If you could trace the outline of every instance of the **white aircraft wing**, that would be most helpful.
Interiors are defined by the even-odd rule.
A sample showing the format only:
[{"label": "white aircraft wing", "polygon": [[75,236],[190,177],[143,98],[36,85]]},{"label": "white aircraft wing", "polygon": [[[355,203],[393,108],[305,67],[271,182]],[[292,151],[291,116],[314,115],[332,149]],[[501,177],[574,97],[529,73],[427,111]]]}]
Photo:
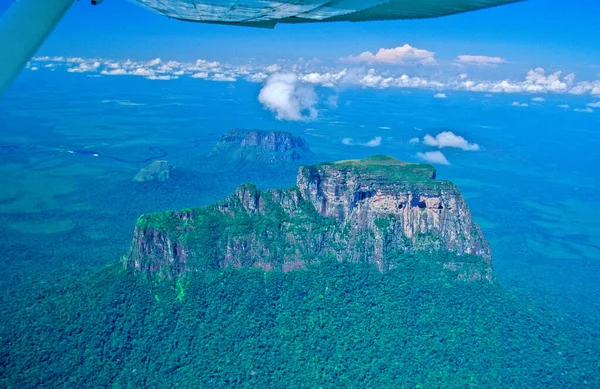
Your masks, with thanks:
[{"label": "white aircraft wing", "polygon": [[273,27],[279,23],[304,23],[346,21],[352,22],[403,19],[433,18],[516,2],[522,0],[271,0],[130,0],[169,17],[187,21],[261,27]]}]

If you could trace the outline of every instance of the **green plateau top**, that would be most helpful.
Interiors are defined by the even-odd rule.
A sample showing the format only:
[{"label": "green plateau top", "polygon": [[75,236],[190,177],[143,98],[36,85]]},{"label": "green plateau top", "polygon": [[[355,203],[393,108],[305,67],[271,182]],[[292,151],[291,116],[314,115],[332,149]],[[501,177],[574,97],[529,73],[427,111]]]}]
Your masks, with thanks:
[{"label": "green plateau top", "polygon": [[357,174],[363,178],[368,178],[375,179],[389,183],[393,182],[410,181],[428,181],[436,179],[436,170],[432,165],[404,162],[387,155],[377,155],[362,159],[344,160],[328,163],[323,163],[307,167],[319,170],[326,168],[331,168],[339,170],[343,173],[348,172],[352,172]]}]

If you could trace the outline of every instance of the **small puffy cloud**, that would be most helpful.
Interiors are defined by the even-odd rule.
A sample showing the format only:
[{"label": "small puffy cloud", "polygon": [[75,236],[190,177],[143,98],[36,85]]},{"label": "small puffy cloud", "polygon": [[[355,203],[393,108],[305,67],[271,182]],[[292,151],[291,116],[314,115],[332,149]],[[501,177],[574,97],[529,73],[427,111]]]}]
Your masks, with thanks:
[{"label": "small puffy cloud", "polygon": [[215,73],[212,77],[211,79],[214,81],[229,82],[235,82],[236,80],[236,78],[220,73]]},{"label": "small puffy cloud", "polygon": [[436,164],[449,165],[449,162],[445,156],[441,151],[432,151],[428,152],[422,153],[417,153],[417,157],[427,162]]},{"label": "small puffy cloud", "polygon": [[272,64],[274,65],[267,66],[265,69],[266,72],[271,73],[279,72],[281,69],[281,67],[277,64]]},{"label": "small puffy cloud", "polygon": [[557,106],[560,108],[567,109],[571,107],[567,104],[562,104]]},{"label": "small puffy cloud", "polygon": [[469,65],[490,66],[494,66],[506,62],[506,60],[500,57],[496,57],[475,55],[459,55],[455,63],[462,65]]},{"label": "small puffy cloud", "polygon": [[130,74],[138,76],[149,77],[147,78],[155,76],[155,72],[154,71],[143,67],[139,67],[132,71]]},{"label": "small puffy cloud", "polygon": [[177,76],[167,75],[152,75],[145,78],[152,80],[157,80],[166,81],[175,79],[179,79],[178,78]]},{"label": "small puffy cloud", "polygon": [[526,103],[521,103],[517,101],[514,101],[511,105],[511,106],[516,107],[527,107],[530,106]]},{"label": "small puffy cloud", "polygon": [[544,102],[545,100],[544,98],[540,97],[535,97],[531,99],[532,101],[537,102]]},{"label": "small puffy cloud", "polygon": [[382,138],[378,136],[366,142],[362,143],[354,142],[355,141],[351,138],[343,138],[341,142],[345,145],[352,146],[376,147],[380,146],[382,142]]},{"label": "small puffy cloud", "polygon": [[147,66],[151,67],[159,65],[162,62],[160,58],[156,58],[156,59],[151,60],[147,62],[146,63]]},{"label": "small puffy cloud", "polygon": [[592,108],[600,108],[600,101],[597,102],[592,103],[588,103],[587,106],[587,107]]},{"label": "small puffy cloud", "polygon": [[313,85],[300,82],[296,73],[275,73],[267,79],[258,96],[259,101],[268,109],[274,112],[278,120],[307,120],[316,119],[317,113],[315,106],[317,102],[317,96]]},{"label": "small puffy cloud", "polygon": [[587,107],[588,108],[575,108],[574,111],[577,112],[587,113],[591,113],[595,112],[591,108]]},{"label": "small puffy cloud", "polygon": [[371,147],[377,147],[381,145],[382,138],[378,136],[362,144],[362,146]]},{"label": "small puffy cloud", "polygon": [[413,47],[407,44],[391,49],[382,48],[375,54],[369,51],[364,52],[357,56],[352,56],[341,59],[348,62],[375,64],[400,65],[420,64],[421,65],[437,65],[438,63],[435,57],[435,53],[427,50],[419,49]]},{"label": "small puffy cloud", "polygon": [[420,142],[420,139],[418,137],[414,137],[410,139],[409,142],[410,143],[415,144]]},{"label": "small puffy cloud", "polygon": [[116,69],[106,70],[101,71],[101,74],[104,75],[109,75],[113,76],[114,75],[126,75],[128,74],[126,70],[119,68]]},{"label": "small puffy cloud", "polygon": [[[68,68],[67,71],[72,73],[95,72],[101,65],[102,64],[98,61],[90,62],[84,62],[82,59],[82,62],[76,62],[80,64],[76,67]],[[74,63],[74,61],[71,62]]]},{"label": "small puffy cloud", "polygon": [[466,139],[461,136],[456,135],[450,131],[445,131],[438,134],[434,137],[428,134],[423,138],[423,143],[429,146],[441,148],[450,147],[459,148],[463,150],[470,151],[476,151],[480,150],[479,145],[474,143],[469,143]]},{"label": "small puffy cloud", "polygon": [[439,99],[446,99],[447,97],[448,96],[444,93],[440,93],[442,92],[436,94],[432,97]]}]

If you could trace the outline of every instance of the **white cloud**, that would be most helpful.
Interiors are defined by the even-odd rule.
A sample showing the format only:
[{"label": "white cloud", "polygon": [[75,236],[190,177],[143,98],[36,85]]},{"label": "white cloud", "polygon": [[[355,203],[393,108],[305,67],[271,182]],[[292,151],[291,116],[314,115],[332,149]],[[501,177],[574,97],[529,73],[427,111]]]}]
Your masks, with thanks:
[{"label": "white cloud", "polygon": [[576,112],[589,113],[593,113],[594,111],[594,110],[588,107],[586,108],[575,108],[574,111]]},{"label": "white cloud", "polygon": [[179,79],[178,78],[177,76],[167,75],[152,75],[145,78],[152,80],[159,80],[166,81],[175,79]]},{"label": "white cloud", "polygon": [[441,151],[432,151],[428,152],[422,153],[417,153],[417,157],[427,162],[436,164],[449,165],[449,162],[445,156]]},{"label": "white cloud", "polygon": [[479,145],[474,143],[469,143],[466,139],[461,136],[456,135],[450,131],[445,131],[438,134],[434,137],[428,134],[423,138],[423,143],[429,146],[438,147],[438,148],[453,147],[468,151],[476,151],[480,150]]},{"label": "white cloud", "polygon": [[[74,72],[78,73],[89,72],[93,72],[97,70],[100,66],[102,64],[98,61],[95,61],[91,63],[89,62],[81,62],[80,61],[79,66],[70,68],[67,69],[68,72]],[[72,63],[76,61],[71,61]]]},{"label": "white cloud", "polygon": [[527,107],[530,106],[526,103],[521,103],[517,101],[514,101],[511,105],[515,107]]},{"label": "white cloud", "polygon": [[557,106],[560,108],[567,109],[571,107],[567,104],[562,104]]},{"label": "white cloud", "polygon": [[308,120],[317,118],[317,111],[315,108],[317,101],[317,96],[313,86],[310,84],[301,83],[295,73],[275,73],[267,79],[258,96],[259,101],[268,109],[274,112],[278,120]]},{"label": "white cloud", "polygon": [[600,101],[594,103],[590,103],[586,104],[588,106],[586,107],[595,108],[600,108]]},{"label": "white cloud", "polygon": [[413,137],[415,138],[411,138],[409,141],[409,143],[419,143],[420,141],[421,140],[417,137]]},{"label": "white cloud", "polygon": [[500,57],[483,56],[473,55],[459,55],[455,63],[462,65],[466,65],[493,66],[506,62],[506,60]]},{"label": "white cloud", "polygon": [[[294,69],[300,82],[334,88],[353,86],[381,89],[392,88],[411,88],[426,89],[441,93],[454,90],[474,92],[491,93],[529,93],[538,95],[552,93],[600,96],[600,80],[592,80],[575,82],[574,73],[563,76],[561,72],[548,73],[542,68],[531,69],[523,80],[493,80],[471,79],[465,72],[449,79],[437,73],[428,75],[421,70],[419,75],[406,74],[391,68],[381,71],[375,69],[353,68],[347,69],[317,68],[315,64],[309,67],[303,63],[295,63],[268,65],[234,65],[200,59],[191,63],[155,59],[147,61],[137,61],[129,60],[117,61],[108,59],[69,57],[33,57],[30,63],[30,68],[35,67],[39,69],[61,69],[69,72],[108,76],[121,75],[139,76],[154,79],[163,79],[181,77],[201,78],[213,81],[233,81],[240,78],[253,82],[264,82],[274,71],[284,69]],[[358,60],[376,63],[402,63],[406,65],[424,63],[437,63],[432,52],[413,48],[409,44],[395,49],[382,49],[376,54],[365,54],[354,58]]]},{"label": "white cloud", "polygon": [[124,69],[116,68],[118,69],[106,70],[101,71],[101,74],[104,75],[127,75],[128,73]]},{"label": "white cloud", "polygon": [[439,99],[446,99],[447,97],[448,96],[444,93],[438,93],[433,96],[433,97]]},{"label": "white cloud", "polygon": [[220,73],[215,73],[212,77],[211,79],[214,81],[229,82],[235,82],[237,78]]},{"label": "white cloud", "polygon": [[377,147],[381,145],[382,138],[378,136],[362,144],[362,146],[371,147]]},{"label": "white cloud", "polygon": [[535,97],[531,99],[532,101],[537,102],[544,102],[545,100],[545,98],[539,97]]},{"label": "white cloud", "polygon": [[358,146],[373,147],[377,147],[381,145],[382,141],[382,137],[378,136],[366,142],[362,143],[355,142],[352,138],[343,138],[341,142],[342,144],[350,146]]},{"label": "white cloud", "polygon": [[341,72],[328,72],[322,73],[312,72],[308,74],[304,75],[300,77],[302,81],[310,83],[317,84],[329,87],[333,87],[340,82],[339,81],[345,77],[347,72],[344,68]]},{"label": "white cloud", "polygon": [[435,57],[435,53],[425,50],[415,48],[407,44],[406,45],[388,49],[382,48],[375,54],[369,51],[364,52],[357,56],[350,56],[341,60],[356,63],[380,64],[395,65],[408,65],[412,64],[429,65],[437,65],[438,63]]},{"label": "white cloud", "polygon": [[146,65],[150,67],[158,65],[162,62],[160,58],[156,58],[156,59],[151,60],[146,63]]},{"label": "white cloud", "polygon": [[155,72],[149,69],[143,67],[139,67],[132,71],[130,74],[138,76],[148,77],[152,77],[155,76]]}]

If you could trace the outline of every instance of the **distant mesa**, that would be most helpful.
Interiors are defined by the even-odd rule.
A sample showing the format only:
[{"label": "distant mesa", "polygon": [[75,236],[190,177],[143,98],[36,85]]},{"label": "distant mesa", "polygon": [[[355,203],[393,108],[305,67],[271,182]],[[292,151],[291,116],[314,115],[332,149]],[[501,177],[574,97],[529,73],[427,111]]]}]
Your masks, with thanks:
[{"label": "distant mesa", "polygon": [[153,162],[148,166],[140,170],[133,179],[133,181],[140,182],[153,181],[157,181],[161,182],[165,181],[169,179],[172,168],[168,161],[164,160],[159,160]]},{"label": "distant mesa", "polygon": [[431,279],[493,282],[490,247],[478,225],[473,221],[466,201],[453,183],[435,179],[435,169],[429,165],[405,163],[388,156],[377,156],[360,160],[351,160],[300,167],[296,185],[288,189],[261,191],[252,184],[241,185],[234,194],[222,201],[206,207],[142,215],[137,221],[130,251],[123,259],[124,266],[159,278],[176,278],[188,272],[196,272],[229,267],[288,271],[331,260],[343,262],[372,263],[382,272],[397,268],[413,269],[413,263],[426,264],[427,273],[414,275]]},{"label": "distant mesa", "polygon": [[290,162],[296,162],[303,161],[312,156],[308,143],[302,138],[285,131],[274,131],[238,129],[232,129],[223,135],[217,144],[210,153],[208,157],[227,157],[234,161],[273,163]]}]

